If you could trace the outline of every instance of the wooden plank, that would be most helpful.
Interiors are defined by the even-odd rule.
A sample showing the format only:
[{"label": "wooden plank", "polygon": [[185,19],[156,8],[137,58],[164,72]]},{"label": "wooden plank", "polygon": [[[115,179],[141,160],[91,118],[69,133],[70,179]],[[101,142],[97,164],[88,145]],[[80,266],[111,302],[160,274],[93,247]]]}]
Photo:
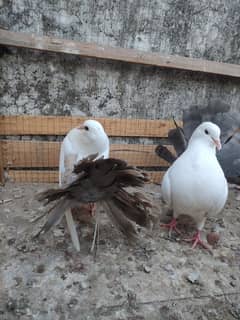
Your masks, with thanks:
[{"label": "wooden plank", "polygon": [[[78,117],[50,116],[6,116],[2,115],[0,118],[0,135],[65,135],[72,128],[77,126],[87,119],[90,118]],[[117,136],[120,137],[167,137],[168,131],[175,127],[172,120],[156,120],[134,119],[122,119],[100,118],[93,118],[101,122],[107,134],[111,137]],[[177,123],[181,126],[183,122],[179,121]]]},{"label": "wooden plank", "polygon": [[58,171],[54,171],[30,170],[9,170],[8,173],[8,179],[9,177],[12,182],[17,182],[36,183],[58,183]]},{"label": "wooden plank", "polygon": [[[112,145],[111,148],[110,152],[110,156],[117,158],[122,159],[127,161],[129,165],[132,165],[140,167],[168,167],[169,163],[162,159],[158,156],[155,153],[155,151],[156,145],[148,145],[132,144],[128,144],[126,145],[123,144],[119,145]],[[173,151],[173,147],[171,146],[166,146],[172,151]]]},{"label": "wooden plank", "polygon": [[[5,149],[4,166],[10,168],[49,168],[58,167],[59,161],[60,142],[24,141],[4,141]],[[126,160],[131,165],[139,166],[143,167],[168,166],[169,164],[155,154],[156,145],[125,144],[112,144],[111,147],[110,156]],[[172,151],[173,151],[172,145],[167,147]]]},{"label": "wooden plank", "polygon": [[34,141],[36,142],[30,141],[5,141],[6,148],[6,152],[4,162],[5,160],[5,166],[10,168],[19,167],[25,168],[38,167],[46,168],[53,167],[58,167],[60,146],[60,142],[46,142]]},{"label": "wooden plank", "polygon": [[161,55],[158,53],[151,53],[139,50],[120,48],[116,48],[98,45],[93,43],[86,43],[75,41],[44,36],[38,36],[34,34],[27,34],[0,29],[0,44],[10,46],[33,49],[43,51],[58,52],[96,58],[114,60],[135,63],[163,67],[203,72],[235,77],[240,77],[240,66],[235,64],[224,63],[187,57],[167,55]]},{"label": "wooden plank", "polygon": [[5,181],[4,174],[4,162],[5,164],[4,159],[4,145],[3,141],[0,141],[0,185],[4,185]]},{"label": "wooden plank", "polygon": [[[11,181],[15,182],[34,183],[58,183],[58,171],[28,170],[9,170],[8,175],[11,180]],[[156,183],[160,183],[163,175],[165,173],[162,171],[145,171],[148,173],[151,180],[150,182]]]}]

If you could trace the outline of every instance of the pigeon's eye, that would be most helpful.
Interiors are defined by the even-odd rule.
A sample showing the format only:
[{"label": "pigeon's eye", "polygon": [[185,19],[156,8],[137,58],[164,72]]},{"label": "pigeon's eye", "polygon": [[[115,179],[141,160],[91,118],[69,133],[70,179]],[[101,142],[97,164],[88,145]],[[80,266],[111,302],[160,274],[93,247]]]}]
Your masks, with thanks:
[{"label": "pigeon's eye", "polygon": [[208,136],[209,132],[207,129],[206,129],[204,130],[205,134],[207,134]]},{"label": "pigeon's eye", "polygon": [[84,128],[87,132],[89,129],[89,127],[88,126],[84,126]]}]

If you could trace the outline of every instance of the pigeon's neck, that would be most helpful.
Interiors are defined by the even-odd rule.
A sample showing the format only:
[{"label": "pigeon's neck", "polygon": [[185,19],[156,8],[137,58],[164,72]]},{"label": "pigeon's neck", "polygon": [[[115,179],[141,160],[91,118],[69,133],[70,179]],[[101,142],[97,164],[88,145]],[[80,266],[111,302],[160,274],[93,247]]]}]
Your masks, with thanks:
[{"label": "pigeon's neck", "polygon": [[208,143],[207,143],[201,139],[195,139],[191,140],[191,138],[188,145],[188,150],[193,153],[197,154],[202,153],[216,155],[216,149],[215,145]]}]

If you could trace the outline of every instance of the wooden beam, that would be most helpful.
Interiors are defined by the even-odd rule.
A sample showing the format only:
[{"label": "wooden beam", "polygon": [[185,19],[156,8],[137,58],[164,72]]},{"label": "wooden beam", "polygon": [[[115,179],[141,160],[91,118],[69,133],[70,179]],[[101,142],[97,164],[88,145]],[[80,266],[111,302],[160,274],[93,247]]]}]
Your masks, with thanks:
[{"label": "wooden beam", "polygon": [[44,36],[38,36],[34,34],[28,34],[8,31],[6,30],[0,29],[0,44],[8,46],[19,47],[45,51],[66,53],[87,57],[114,60],[154,66],[203,72],[235,77],[240,77],[240,65],[225,63],[179,56],[165,55],[161,55],[158,53],[151,53],[138,50],[121,48],[116,48],[98,45],[93,43],[87,43]]},{"label": "wooden beam", "polygon": [[38,170],[9,170],[8,173],[8,177],[11,181],[15,182],[34,183],[58,183],[58,175],[59,177],[58,171]]},{"label": "wooden beam", "polygon": [[[14,182],[35,183],[58,183],[58,171],[53,171],[33,170],[9,170],[8,175],[9,178]],[[158,183],[160,183],[163,175],[165,173],[162,171],[146,171],[149,175],[151,182]]]},{"label": "wooden beam", "polygon": [[4,185],[5,181],[4,172],[4,162],[5,164],[4,159],[4,145],[3,141],[0,141],[0,185]]},{"label": "wooden beam", "polygon": [[[51,168],[58,167],[59,161],[60,142],[24,141],[3,141],[5,151],[4,158],[4,168]],[[126,161],[131,165],[142,167],[166,167],[170,164],[158,157],[155,153],[156,145],[127,144],[111,144],[110,156],[122,159]],[[173,151],[173,146],[168,146],[169,150]]]},{"label": "wooden beam", "polygon": [[[29,115],[25,116],[0,116],[0,135],[65,135],[72,128],[82,123],[89,118],[79,117],[49,116],[32,116]],[[173,128],[176,128],[172,120],[156,120],[134,119],[122,119],[100,118],[91,118],[92,119],[96,119],[102,124],[106,132],[109,136],[128,137],[167,137],[168,131]],[[178,123],[181,127],[182,122],[178,120]]]}]

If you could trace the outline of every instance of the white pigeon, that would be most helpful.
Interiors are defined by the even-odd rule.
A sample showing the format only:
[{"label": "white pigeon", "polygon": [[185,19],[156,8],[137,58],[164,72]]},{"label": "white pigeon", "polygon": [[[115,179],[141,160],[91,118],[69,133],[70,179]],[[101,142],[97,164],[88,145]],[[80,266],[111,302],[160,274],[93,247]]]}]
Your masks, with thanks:
[{"label": "white pigeon", "polygon": [[[74,165],[79,161],[88,156],[94,154],[98,154],[98,158],[102,157],[107,158],[109,157],[109,139],[102,126],[98,121],[92,120],[86,120],[83,124],[75,128],[71,129],[65,137],[61,145],[59,165],[59,186],[69,183],[73,181],[75,177],[72,173]],[[67,210],[65,214],[70,234],[74,245],[77,251],[80,251],[80,244],[78,236],[72,214],[71,210]]]},{"label": "white pigeon", "polygon": [[169,224],[163,225],[168,227],[170,231],[174,230],[178,232],[176,219],[182,214],[191,216],[197,224],[197,233],[188,241],[193,241],[193,248],[198,244],[207,247],[200,238],[200,233],[205,223],[207,216],[216,215],[222,210],[226,202],[228,194],[228,185],[222,169],[216,157],[216,149],[221,150],[220,133],[220,128],[212,122],[203,122],[194,131],[189,141],[188,146],[184,153],[178,158],[166,172],[163,178],[161,188],[162,194],[162,198],[169,208],[173,210],[173,219]]}]

